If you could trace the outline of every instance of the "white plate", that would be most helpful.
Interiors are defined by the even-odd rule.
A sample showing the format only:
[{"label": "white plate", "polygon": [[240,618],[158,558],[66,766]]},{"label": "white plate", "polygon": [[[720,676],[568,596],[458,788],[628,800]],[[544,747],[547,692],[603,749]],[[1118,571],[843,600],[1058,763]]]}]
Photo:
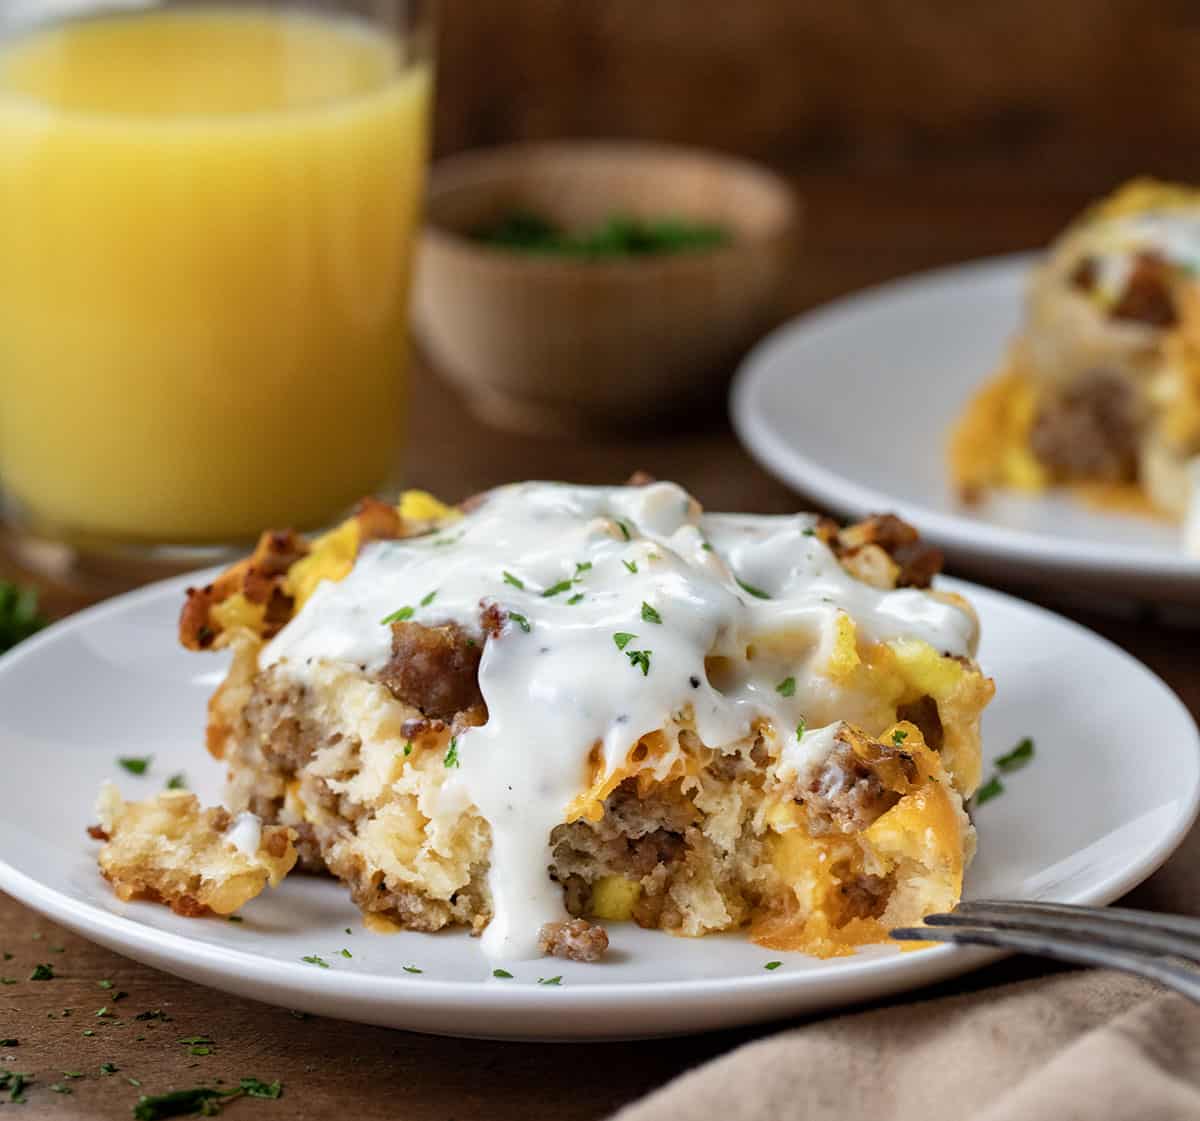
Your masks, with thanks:
[{"label": "white plate", "polygon": [[1092,510],[1058,494],[1032,497],[999,493],[978,508],[966,509],[954,496],[946,470],[945,450],[949,429],[970,396],[997,367],[1020,320],[1025,281],[1036,255],[1021,254],[925,273],[840,300],[778,329],[750,354],[735,380],[731,405],[734,424],[744,444],[763,465],[790,484],[842,514],[856,518],[885,509],[898,512],[966,569],[1008,581],[1024,578],[1163,603],[1200,605],[1200,561],[1182,553],[1177,528],[1151,519]]},{"label": "white plate", "polygon": [[[833,962],[768,951],[735,936],[686,941],[621,923],[613,928],[611,961],[591,965],[542,960],[511,966],[512,980],[495,980],[475,941],[462,933],[375,935],[365,931],[343,887],[330,880],[297,876],[245,907],[243,924],[178,917],[159,905],[119,903],[95,871],[95,845],[84,834],[100,782],[114,778],[128,797],[149,796],[181,769],[200,796],[217,798],[223,769],[203,751],[204,702],[221,675],[222,658],[185,652],[175,643],[175,620],[186,578],[156,585],[79,614],[0,658],[0,774],[7,776],[0,834],[0,888],[82,935],[130,957],[219,989],[318,1014],[428,1032],[497,1037],[562,1039],[620,1037],[696,1031],[820,1009],[912,988],[992,960],[988,952],[943,947],[903,953],[886,946]],[[1008,792],[979,809],[980,854],[969,874],[968,894],[1100,903],[1112,900],[1145,878],[1175,848],[1194,818],[1200,786],[1200,758],[1196,725],[1170,690],[1130,656],[1075,624],[995,592],[946,581],[971,596],[983,617],[982,661],[1000,685],[984,724],[988,757],[998,756],[1025,734],[1036,737],[1037,759],[1007,780]],[[152,754],[155,761],[145,778],[118,769],[116,756]],[[327,960],[328,970],[300,962],[311,953]],[[536,984],[550,975],[563,976],[558,987]],[[773,972],[763,968],[773,958],[785,963]]]}]

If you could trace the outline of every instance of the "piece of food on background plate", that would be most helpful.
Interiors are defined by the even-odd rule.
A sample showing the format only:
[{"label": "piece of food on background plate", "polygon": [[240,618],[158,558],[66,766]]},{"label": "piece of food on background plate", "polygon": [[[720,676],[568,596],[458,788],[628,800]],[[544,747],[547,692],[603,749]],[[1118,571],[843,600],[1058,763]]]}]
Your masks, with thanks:
[{"label": "piece of food on background plate", "polygon": [[625,920],[687,936],[744,928],[763,945],[835,956],[886,938],[887,929],[956,904],[975,835],[962,806],[980,780],[980,714],[994,690],[975,663],[977,619],[962,598],[928,589],[941,560],[906,524],[885,515],[842,530],[825,518],[706,514],[680,486],[651,482],[615,488],[529,483],[500,487],[453,509],[413,491],[394,509],[369,499],[352,520],[310,543],[291,533],[265,533],[254,555],[188,596],[179,630],[189,649],[231,649],[233,664],[209,705],[208,747],[228,765],[228,806],[295,831],[301,866],[342,879],[371,927],[430,931],[457,925],[481,932],[485,951],[500,958],[547,954],[592,961],[607,947],[606,923]]},{"label": "piece of food on background plate", "polygon": [[1077,488],[1085,499],[1107,507],[1157,512],[1183,523],[1186,548],[1200,553],[1200,233],[1200,189],[1136,179],[1087,211],[1057,239],[1031,278],[1023,324],[997,374],[974,397],[952,434],[950,457],[954,481],[969,501],[993,486],[1038,492],[1060,483]]}]

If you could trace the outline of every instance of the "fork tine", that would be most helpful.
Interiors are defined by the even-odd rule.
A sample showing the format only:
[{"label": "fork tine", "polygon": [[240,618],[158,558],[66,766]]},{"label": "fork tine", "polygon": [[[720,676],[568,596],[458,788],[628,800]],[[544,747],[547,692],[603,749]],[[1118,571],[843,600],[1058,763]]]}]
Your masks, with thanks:
[{"label": "fork tine", "polygon": [[979,900],[963,900],[955,909],[961,913],[1004,912],[1012,914],[1034,914],[1063,916],[1067,917],[1082,914],[1102,915],[1114,924],[1144,928],[1151,927],[1200,938],[1200,919],[1185,916],[1153,913],[1129,908],[1107,907],[1103,908],[1039,901]]},{"label": "fork tine", "polygon": [[1069,937],[985,927],[929,926],[900,928],[890,931],[893,939],[960,943],[1007,949],[1075,964],[1110,968],[1148,978],[1174,990],[1200,1004],[1200,972],[1167,959],[1089,941],[1077,941]]},{"label": "fork tine", "polygon": [[926,916],[925,923],[937,927],[990,927],[1027,933],[1066,937],[1125,950],[1177,957],[1200,964],[1200,936],[1163,929],[1149,921],[1154,917],[1146,914],[1147,923],[1141,925],[1111,920],[1102,909],[1072,908],[1047,912],[1035,907],[1000,904],[982,904],[959,908],[952,912]]}]

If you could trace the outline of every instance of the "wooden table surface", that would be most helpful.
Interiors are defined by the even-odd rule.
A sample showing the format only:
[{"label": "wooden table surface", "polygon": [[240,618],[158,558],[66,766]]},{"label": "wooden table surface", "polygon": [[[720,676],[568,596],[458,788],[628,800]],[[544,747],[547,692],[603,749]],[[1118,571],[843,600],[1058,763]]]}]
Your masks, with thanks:
[{"label": "wooden table surface", "polygon": [[[25,1071],[37,1077],[18,1116],[127,1118],[139,1094],[252,1075],[286,1085],[282,1102],[240,1101],[228,1107],[232,1118],[404,1117],[407,1121],[506,1121],[543,1116],[565,1121],[600,1118],[686,1069],[779,1025],[677,1040],[593,1045],[539,1045],[441,1039],[308,1017],[219,993],[130,962],[67,933],[0,894],[0,974],[17,980],[0,988],[0,1041],[20,1041],[0,1048],[0,1071]],[[1006,175],[962,172],[918,179],[798,178],[810,209],[806,251],[798,261],[784,309],[788,314],[869,283],[952,260],[1038,245],[1099,186],[1030,187],[1018,169]],[[516,477],[549,477],[588,482],[620,480],[637,466],[685,484],[710,508],[778,512],[800,508],[804,501],[764,474],[740,449],[721,415],[697,418],[687,430],[635,441],[544,440],[493,432],[474,422],[432,372],[417,365],[406,482],[455,498]],[[1187,634],[1143,622],[1077,615],[1148,663],[1180,692],[1193,713],[1200,712],[1200,653]],[[1045,966],[1015,959],[936,990],[953,991],[1029,976]],[[1178,859],[1135,893],[1137,905],[1152,907],[1167,877],[1187,874]],[[209,1056],[193,1056],[177,1039],[202,1033],[216,1041]],[[27,981],[35,962],[52,961],[57,979],[46,984]],[[80,605],[69,596],[51,592],[47,603],[56,615]],[[136,1021],[136,1013],[161,1008],[171,1022]],[[1192,834],[1187,865],[1200,855],[1200,837]],[[21,576],[11,564],[0,563],[0,575]],[[117,1012],[115,1018],[94,1015],[105,1004]],[[50,1090],[51,1083],[68,1088],[70,1096]]]}]

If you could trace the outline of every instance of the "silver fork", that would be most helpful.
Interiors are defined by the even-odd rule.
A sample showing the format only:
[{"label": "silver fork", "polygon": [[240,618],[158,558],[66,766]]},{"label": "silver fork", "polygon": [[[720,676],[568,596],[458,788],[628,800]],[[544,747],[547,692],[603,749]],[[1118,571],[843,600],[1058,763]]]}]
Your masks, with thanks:
[{"label": "silver fork", "polygon": [[925,925],[891,930],[892,939],[934,941],[997,947],[1072,963],[1111,968],[1153,979],[1200,1004],[1200,919],[1118,908],[1100,908],[1040,902],[982,900],[961,902],[953,912],[931,914],[924,919]]}]

